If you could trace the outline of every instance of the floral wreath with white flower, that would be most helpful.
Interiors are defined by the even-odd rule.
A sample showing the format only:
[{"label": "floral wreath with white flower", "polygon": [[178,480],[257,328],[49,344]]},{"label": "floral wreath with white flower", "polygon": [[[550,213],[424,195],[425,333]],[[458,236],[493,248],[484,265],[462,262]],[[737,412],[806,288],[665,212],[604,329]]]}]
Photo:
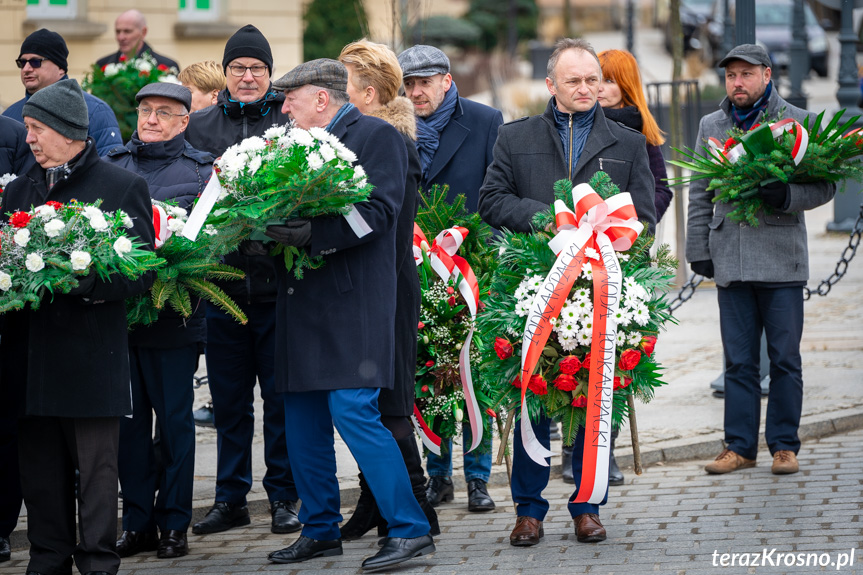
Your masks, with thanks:
[{"label": "floral wreath with white flower", "polygon": [[133,279],[160,265],[161,261],[153,252],[142,248],[143,244],[129,239],[125,231],[133,226],[131,219],[122,211],[104,212],[95,204],[81,204],[74,201],[66,204],[50,201],[27,212],[14,212],[0,230],[0,313],[21,308],[28,304],[37,310],[45,293],[67,293],[79,284],[77,279],[94,272],[102,280],[108,280],[110,275],[118,273]]},{"label": "floral wreath with white flower", "polygon": [[[238,241],[247,238],[272,241],[262,234],[268,225],[284,223],[287,219],[344,215],[355,231],[356,213],[352,204],[367,200],[372,190],[365,171],[356,161],[357,156],[337,138],[322,128],[303,129],[278,126],[267,130],[262,137],[253,136],[227,149],[215,163],[215,169],[223,190],[214,208],[207,217],[207,223],[215,227],[222,236]],[[284,253],[286,266],[300,279],[303,268],[316,268],[323,265],[323,257],[310,258],[306,250],[278,245],[273,248],[272,254]]]},{"label": "floral wreath with white flower", "polygon": [[18,175],[14,174],[7,173],[0,176],[0,195],[8,184],[15,179]]},{"label": "floral wreath with white flower", "polygon": [[[663,385],[660,367],[652,354],[659,331],[667,321],[673,321],[664,296],[673,283],[677,263],[666,245],[659,246],[654,256],[650,252],[654,238],[644,231],[626,253],[617,252],[624,279],[619,308],[615,317],[617,326],[612,422],[618,425],[627,418],[628,410],[626,396],[633,395],[646,402],[652,398],[656,387]],[[495,389],[496,404],[517,411],[521,400],[521,366],[522,344],[529,308],[557,257],[548,245],[553,233],[543,231],[530,234],[505,232],[498,242],[499,264],[493,277],[485,311],[478,318],[479,328],[492,343],[484,354],[481,372],[488,385]],[[585,263],[557,317],[551,320],[552,332],[538,360],[536,373],[529,379],[526,397],[530,419],[535,420],[542,414],[562,422],[564,443],[573,443],[578,428],[585,420],[591,343],[596,335],[593,329],[593,286],[591,265]],[[598,172],[589,184],[604,200],[619,191],[604,172]],[[534,229],[547,230],[554,221],[554,212],[547,210],[536,215],[533,222]],[[569,186],[558,183],[555,187],[557,197],[574,209]],[[598,259],[599,254],[587,247],[585,255]]]}]

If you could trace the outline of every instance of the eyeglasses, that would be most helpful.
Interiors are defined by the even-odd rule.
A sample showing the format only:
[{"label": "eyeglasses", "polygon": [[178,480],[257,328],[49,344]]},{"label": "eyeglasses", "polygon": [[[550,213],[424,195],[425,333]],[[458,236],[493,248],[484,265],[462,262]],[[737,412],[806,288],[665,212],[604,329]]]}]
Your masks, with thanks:
[{"label": "eyeglasses", "polygon": [[27,59],[19,58],[15,60],[16,64],[19,69],[23,69],[26,64],[30,64],[31,68],[36,69],[40,68],[43,61],[48,60],[47,58],[33,58]]},{"label": "eyeglasses", "polygon": [[261,77],[265,75],[267,71],[267,66],[263,65],[248,66],[230,65],[228,68],[233,76],[240,77],[244,76],[246,69],[250,71],[253,77]]},{"label": "eyeglasses", "polygon": [[149,118],[151,114],[155,113],[158,120],[165,121],[169,120],[172,116],[184,116],[188,114],[176,114],[169,112],[165,110],[154,110],[150,108],[142,107],[136,108],[139,117]]}]

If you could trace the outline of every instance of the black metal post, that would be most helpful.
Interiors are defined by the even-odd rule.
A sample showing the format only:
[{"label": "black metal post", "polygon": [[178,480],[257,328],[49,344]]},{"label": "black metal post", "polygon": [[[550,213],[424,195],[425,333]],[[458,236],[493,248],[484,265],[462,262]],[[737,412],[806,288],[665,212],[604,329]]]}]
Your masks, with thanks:
[{"label": "black metal post", "polygon": [[736,0],[736,16],[735,20],[736,32],[736,44],[753,44],[756,42],[755,33],[755,0]]},{"label": "black metal post", "polygon": [[805,26],[804,0],[794,0],[792,27],[792,42],[789,56],[790,60],[788,64],[790,83],[790,95],[785,99],[791,104],[804,109],[807,109],[807,97],[802,88],[802,83],[809,70],[810,64],[807,46],[807,34]]},{"label": "black metal post", "polygon": [[634,48],[634,11],[633,0],[627,0],[627,28],[626,45],[627,49],[631,54],[635,55]]},{"label": "black metal post", "polygon": [[[729,0],[723,0],[723,35],[718,56],[717,61],[721,60],[736,44],[735,32],[734,27],[731,21],[730,14]],[[724,69],[720,68],[715,68],[721,85],[724,85],[725,80]]]}]

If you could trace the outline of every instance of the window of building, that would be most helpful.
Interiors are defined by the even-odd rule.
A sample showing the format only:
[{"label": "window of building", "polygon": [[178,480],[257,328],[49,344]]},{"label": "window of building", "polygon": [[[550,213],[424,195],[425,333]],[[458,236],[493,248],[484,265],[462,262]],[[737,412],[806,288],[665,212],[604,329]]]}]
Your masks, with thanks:
[{"label": "window of building", "polygon": [[27,0],[27,12],[28,18],[58,18],[67,19],[75,18],[77,14],[77,0]]},{"label": "window of building", "polygon": [[203,21],[215,21],[219,19],[220,15],[220,11],[219,0],[178,0],[179,4],[179,9],[178,14],[179,20],[188,22]]}]

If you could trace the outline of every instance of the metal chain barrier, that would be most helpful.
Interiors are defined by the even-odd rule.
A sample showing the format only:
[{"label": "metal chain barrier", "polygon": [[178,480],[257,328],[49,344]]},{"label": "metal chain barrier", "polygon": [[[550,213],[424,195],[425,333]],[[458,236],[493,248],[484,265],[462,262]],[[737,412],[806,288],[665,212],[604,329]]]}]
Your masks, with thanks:
[{"label": "metal chain barrier", "polygon": [[693,273],[682,287],[675,298],[669,303],[669,310],[673,312],[674,311],[693,296],[697,287],[703,282],[705,278],[697,274]]}]

